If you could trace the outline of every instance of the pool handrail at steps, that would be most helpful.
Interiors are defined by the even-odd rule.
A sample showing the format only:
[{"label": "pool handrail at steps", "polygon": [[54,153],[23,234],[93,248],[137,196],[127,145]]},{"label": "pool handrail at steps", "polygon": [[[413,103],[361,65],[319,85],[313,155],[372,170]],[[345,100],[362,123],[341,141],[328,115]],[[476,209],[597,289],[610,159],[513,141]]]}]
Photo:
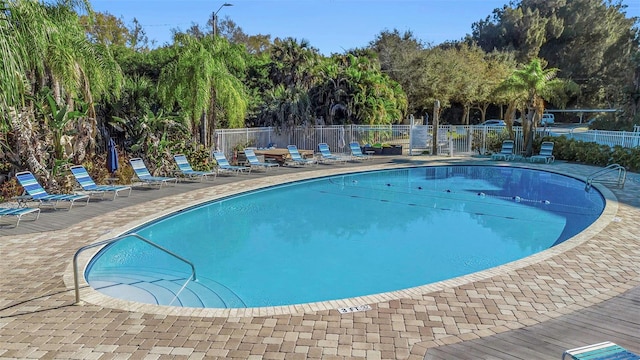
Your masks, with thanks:
[{"label": "pool handrail at steps", "polygon": [[600,183],[608,183],[617,186],[623,190],[626,179],[626,168],[616,163],[617,164],[611,164],[606,167],[595,172],[587,176],[585,190],[589,191],[593,183],[597,179],[602,177],[610,173],[617,171],[618,173],[617,179],[612,181],[607,181],[601,180]]},{"label": "pool handrail at steps", "polygon": [[147,239],[136,233],[130,233],[132,234],[127,234],[88,245],[79,248],[74,255],[73,262],[74,281],[75,293],[75,304],[77,305],[81,303],[79,290],[78,269],[77,261],[80,253],[88,249],[97,247],[99,246],[108,245],[121,240],[125,238],[132,237],[142,241],[174,257],[189,265],[192,271],[192,277],[186,281],[196,281],[196,272],[194,264],[190,261],[159,245]]}]

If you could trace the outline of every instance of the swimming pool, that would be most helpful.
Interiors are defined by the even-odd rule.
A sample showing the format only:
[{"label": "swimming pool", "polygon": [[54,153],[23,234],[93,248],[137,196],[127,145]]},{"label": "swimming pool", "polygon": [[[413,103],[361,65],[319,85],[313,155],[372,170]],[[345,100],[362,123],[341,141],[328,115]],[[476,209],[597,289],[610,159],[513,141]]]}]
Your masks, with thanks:
[{"label": "swimming pool", "polygon": [[525,257],[553,246],[580,232],[598,217],[605,204],[599,192],[584,192],[584,183],[571,177],[540,171],[508,167],[466,166],[442,166],[390,170],[335,176],[288,184],[214,201],[161,219],[136,230],[135,232],[195,262],[199,280],[183,285],[190,275],[189,267],[139,241],[127,239],[104,249],[92,261],[85,275],[91,286],[108,295],[135,301],[157,304],[215,308],[254,307],[304,303],[361,296],[409,288],[479,271]]}]

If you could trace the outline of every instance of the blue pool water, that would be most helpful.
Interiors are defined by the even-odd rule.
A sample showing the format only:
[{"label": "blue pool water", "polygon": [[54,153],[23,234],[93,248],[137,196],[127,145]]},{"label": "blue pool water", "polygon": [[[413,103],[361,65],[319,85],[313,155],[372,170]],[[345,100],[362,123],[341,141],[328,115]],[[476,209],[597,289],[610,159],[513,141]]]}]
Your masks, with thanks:
[{"label": "blue pool water", "polygon": [[86,277],[91,286],[111,296],[153,304],[219,308],[287,305],[353,297],[403,289],[435,282],[475,272],[526,257],[555,245],[577,234],[597,219],[604,207],[604,199],[598,191],[585,192],[583,182],[567,176],[522,168],[475,166],[441,166],[369,172],[323,178],[283,185],[216,201],[183,211],[136,229],[137,233],[193,262],[197,272],[197,281],[187,281],[191,272],[188,266],[138,240],[127,238],[102,250],[87,267]]}]

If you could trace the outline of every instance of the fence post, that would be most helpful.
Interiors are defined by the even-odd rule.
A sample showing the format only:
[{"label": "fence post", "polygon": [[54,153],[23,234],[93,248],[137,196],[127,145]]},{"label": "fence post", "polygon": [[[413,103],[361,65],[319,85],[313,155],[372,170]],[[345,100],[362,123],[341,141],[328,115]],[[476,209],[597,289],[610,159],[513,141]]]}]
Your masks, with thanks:
[{"label": "fence post", "polygon": [[448,143],[449,149],[449,156],[452,157],[453,157],[453,151],[454,153],[453,144],[453,126],[451,125],[448,126],[447,136],[449,144]]},{"label": "fence post", "polygon": [[482,137],[482,145],[481,147],[482,155],[485,155],[487,151],[486,140],[487,142],[487,126],[483,126]]},{"label": "fence post", "polygon": [[434,113],[432,125],[432,155],[439,155],[438,150],[438,134],[439,120],[439,116],[440,102],[437,100],[435,100],[434,105]]}]

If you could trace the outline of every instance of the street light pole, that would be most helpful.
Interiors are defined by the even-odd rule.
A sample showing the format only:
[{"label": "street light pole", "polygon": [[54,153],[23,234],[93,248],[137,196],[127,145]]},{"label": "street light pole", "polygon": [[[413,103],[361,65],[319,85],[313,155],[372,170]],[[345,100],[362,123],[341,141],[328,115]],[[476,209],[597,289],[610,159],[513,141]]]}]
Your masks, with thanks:
[{"label": "street light pole", "polygon": [[229,3],[223,3],[213,15],[213,36],[215,37],[217,34],[217,15],[220,10],[224,7],[231,6],[233,6],[233,4]]}]

